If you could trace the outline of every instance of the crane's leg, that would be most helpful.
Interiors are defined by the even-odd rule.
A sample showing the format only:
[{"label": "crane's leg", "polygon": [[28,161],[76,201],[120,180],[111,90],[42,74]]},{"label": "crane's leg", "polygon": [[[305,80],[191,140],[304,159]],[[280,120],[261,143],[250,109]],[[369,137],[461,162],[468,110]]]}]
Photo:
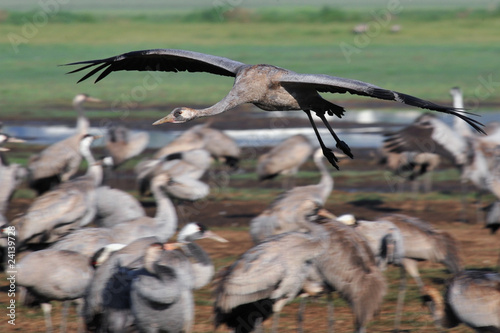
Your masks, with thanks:
[{"label": "crane's leg", "polygon": [[311,125],[313,127],[314,131],[324,155],[331,164],[334,167],[338,170],[339,168],[337,164],[338,160],[331,149],[326,147],[323,142],[316,126],[313,119],[312,120],[311,111],[309,110],[304,110],[304,111],[307,115]]},{"label": "crane's leg", "polygon": [[325,112],[315,111],[316,115],[320,118],[331,134],[336,142],[336,147],[342,151],[345,154],[351,158],[353,158],[352,152],[351,151],[349,147],[344,141],[340,140],[330,125],[328,121],[325,116]]},{"label": "crane's leg", "polygon": [[69,308],[70,304],[70,301],[66,300],[68,301],[64,301],[62,305],[62,314],[60,328],[61,333],[65,333],[66,331],[66,324],[68,313]]},{"label": "crane's leg", "polygon": [[461,180],[461,199],[462,207],[460,220],[463,222],[467,222],[467,200],[466,196],[467,192],[467,185],[465,181],[466,180]]},{"label": "crane's leg", "polygon": [[84,316],[83,312],[84,302],[83,298],[78,298],[80,299],[75,300],[76,306],[76,310],[78,318],[77,328],[77,332],[80,333],[84,332]]},{"label": "crane's leg", "polygon": [[394,332],[399,332],[400,325],[405,296],[406,290],[406,284],[407,282],[406,277],[406,273],[405,269],[403,265],[401,265],[400,268],[400,282],[398,294],[396,310],[394,326]]},{"label": "crane's leg", "polygon": [[303,323],[305,307],[307,301],[305,297],[301,297],[299,304],[299,308],[297,314],[297,332],[299,333],[303,333]]},{"label": "crane's leg", "polygon": [[42,303],[41,306],[42,310],[44,314],[45,323],[46,325],[46,329],[47,333],[49,333],[53,332],[51,317],[51,311],[52,307],[50,303]]},{"label": "crane's leg", "polygon": [[328,325],[327,332],[329,333],[333,333],[334,331],[334,326],[335,322],[334,317],[334,308],[333,297],[332,292],[328,292],[327,295],[327,301],[328,305],[327,309],[328,313],[327,312],[328,320]]},{"label": "crane's leg", "polygon": [[271,331],[272,333],[276,333],[278,331],[280,315],[280,314],[279,310],[277,313],[276,311],[273,315],[272,329]]}]

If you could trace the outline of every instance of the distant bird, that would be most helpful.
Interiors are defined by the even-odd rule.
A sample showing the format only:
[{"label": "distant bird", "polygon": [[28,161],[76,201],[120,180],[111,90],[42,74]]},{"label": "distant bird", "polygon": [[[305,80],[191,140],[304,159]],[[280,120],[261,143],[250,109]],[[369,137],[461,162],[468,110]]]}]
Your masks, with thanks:
[{"label": "distant bird", "polygon": [[214,159],[221,160],[235,170],[238,166],[241,150],[235,141],[221,130],[210,128],[208,122],[207,123],[196,125],[185,131],[180,135],[165,146],[157,151],[154,156],[156,158],[162,158],[168,155],[181,152],[199,149],[203,149],[209,152]]},{"label": "distant bird", "polygon": [[279,313],[286,304],[291,301],[298,295],[308,276],[314,269],[312,261],[327,250],[329,238],[323,227],[319,224],[309,223],[310,233],[292,232],[279,234],[269,238],[245,252],[240,258],[229,267],[222,271],[216,284],[214,309],[215,313],[215,326],[226,325],[237,332],[250,332],[268,318],[274,314],[273,327],[273,333],[276,329]]},{"label": "distant bird", "polygon": [[437,325],[444,328],[451,328],[463,323],[470,327],[475,331],[484,333],[489,332],[500,332],[500,275],[497,273],[482,271],[464,271],[455,275],[447,284],[446,290],[443,298],[438,290],[430,287],[426,287],[426,293],[427,299],[430,303],[430,307],[433,318]]},{"label": "distant bird", "polygon": [[72,102],[74,108],[77,113],[77,119],[76,128],[78,134],[84,134],[88,133],[90,127],[90,123],[88,119],[85,114],[85,110],[83,106],[86,102],[98,103],[102,102],[101,100],[90,96],[86,94],[82,94],[80,93],[75,96]]},{"label": "distant bird", "polygon": [[271,179],[279,175],[294,176],[298,171],[301,165],[305,163],[315,150],[309,140],[304,136],[299,134],[290,137],[276,145],[268,152],[259,156],[256,169],[259,180]]},{"label": "distant bird", "polygon": [[90,146],[96,137],[88,134],[80,138],[80,153],[86,158],[88,165],[88,169],[86,174],[67,182],[61,184],[56,188],[44,194],[36,199],[30,206],[25,214],[11,223],[16,226],[17,236],[17,247],[21,248],[29,243],[51,243],[73,230],[77,229],[91,223],[96,213],[96,200],[95,189],[101,184],[103,172],[101,162],[96,162],[93,157],[90,150]]},{"label": "distant bird", "polygon": [[352,30],[353,33],[356,34],[362,34],[367,32],[369,28],[369,25],[365,23],[360,23],[362,24],[357,24]]},{"label": "distant bird", "polygon": [[221,101],[210,107],[200,110],[184,107],[174,109],[170,114],[154,123],[159,124],[167,122],[182,123],[196,118],[218,114],[245,103],[251,103],[266,111],[274,111],[305,110],[324,154],[332,165],[338,168],[335,156],[331,150],[324,145],[311,115],[311,110],[319,117],[328,129],[337,143],[337,147],[347,155],[353,157],[347,144],[338,138],[325,117],[325,113],[340,117],[346,112],[343,108],[322,98],[318,92],[347,93],[366,96],[380,99],[397,101],[404,104],[451,114],[463,119],[478,131],[483,132],[477,121],[469,118],[458,112],[454,108],[441,106],[412,96],[388,90],[360,81],[318,74],[301,74],[271,65],[249,65],[226,58],[184,50],[166,49],[156,49],[131,52],[105,59],[76,62],[66,65],[84,65],[69,73],[74,73],[96,66],[78,81],[82,81],[102,70],[104,71],[97,77],[96,82],[104,78],[113,71],[128,70],[135,70],[206,72],[235,78],[235,82],[230,92]]},{"label": "distant bird", "polygon": [[14,164],[10,163],[4,153],[10,149],[3,147],[3,144],[11,142],[14,143],[26,142],[24,140],[16,138],[5,133],[0,133],[0,207],[0,216],[2,216],[6,213],[7,205],[15,190],[22,182],[27,175],[27,170],[19,164],[15,163]]},{"label": "distant bird", "polygon": [[77,123],[77,133],[61,141],[55,143],[46,148],[38,154],[31,156],[28,165],[30,181],[29,185],[40,194],[45,192],[62,182],[68,181],[71,177],[77,173],[82,159],[79,149],[79,143],[82,136],[88,133],[89,123],[85,116],[82,104],[86,101],[98,102],[99,100],[84,94],[78,94],[72,102],[78,114]]},{"label": "distant bird", "polygon": [[[259,243],[269,236],[290,231],[299,231],[300,229],[307,228],[309,218],[315,215],[318,207],[324,206],[333,188],[334,183],[332,177],[323,162],[322,149],[318,149],[314,154],[314,161],[320,172],[321,178],[319,184],[296,187],[278,196],[271,204],[269,208],[253,219],[250,223],[250,232],[255,243]],[[308,201],[315,202],[314,206],[307,204]]]},{"label": "distant bird", "polygon": [[441,159],[439,155],[431,153],[408,151],[403,151],[399,153],[391,152],[384,148],[382,148],[382,157],[378,162],[387,166],[387,168],[391,170],[395,176],[402,178],[413,183],[413,191],[416,192],[419,190],[418,178],[419,178],[425,175],[424,184],[423,184],[425,192],[430,192],[432,185],[432,172],[440,165]]},{"label": "distant bird", "polygon": [[96,189],[96,205],[97,209],[94,223],[98,226],[108,227],[108,228],[120,223],[125,222],[146,216],[144,209],[139,201],[129,193],[116,188],[112,188],[108,186],[101,186]]},{"label": "distant bird", "polygon": [[149,143],[149,134],[146,132],[136,132],[134,133],[124,126],[113,126],[108,129],[105,146],[107,151],[113,160],[113,165],[116,169],[118,167],[130,159],[142,153]]},{"label": "distant bird", "polygon": [[[51,307],[50,301],[55,300],[63,302],[61,325],[61,332],[66,332],[66,319],[71,299],[78,302],[77,311],[78,317],[80,318],[83,303],[81,298],[85,295],[86,290],[93,277],[94,270],[88,257],[76,252],[63,250],[46,249],[33,252],[27,255],[20,260],[17,267],[16,284],[27,288],[27,290],[41,301],[44,314],[46,327],[48,332],[52,332]],[[110,254],[117,247],[111,248],[100,252],[100,256],[94,260],[100,263],[104,262]],[[79,319],[78,326],[78,331],[82,330],[82,323]]]},{"label": "distant bird", "polygon": [[169,194],[177,199],[195,201],[208,195],[210,190],[208,185],[199,179],[206,173],[211,163],[210,153],[204,149],[194,149],[187,151],[179,152],[170,154],[158,159],[146,160],[136,165],[135,170],[139,186],[139,190],[142,195],[147,194],[152,177],[164,173],[170,177],[171,181],[166,187]]}]

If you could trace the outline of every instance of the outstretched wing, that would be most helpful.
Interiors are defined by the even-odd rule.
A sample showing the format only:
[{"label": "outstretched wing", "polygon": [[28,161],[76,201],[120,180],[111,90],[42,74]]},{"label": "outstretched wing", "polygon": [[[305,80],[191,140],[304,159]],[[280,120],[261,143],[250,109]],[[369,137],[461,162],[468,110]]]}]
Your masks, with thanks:
[{"label": "outstretched wing", "polygon": [[382,88],[372,84],[361,81],[338,77],[320,74],[302,74],[291,72],[280,77],[280,81],[283,86],[300,86],[300,85],[309,87],[313,86],[318,92],[343,93],[347,93],[375,98],[385,100],[391,100],[412,106],[455,115],[465,121],[479,132],[484,133],[481,123],[464,115],[463,110],[459,110],[452,107],[443,106],[409,95]]},{"label": "outstretched wing", "polygon": [[75,73],[96,66],[77,82],[80,82],[103,70],[95,81],[95,83],[104,78],[112,72],[124,70],[131,71],[157,71],[176,72],[180,71],[197,72],[205,72],[225,76],[235,77],[239,68],[246,64],[222,57],[195,52],[185,50],[169,49],[154,49],[148,50],[135,51],[104,59],[84,61],[71,63],[64,65],[85,65],[68,73]]}]

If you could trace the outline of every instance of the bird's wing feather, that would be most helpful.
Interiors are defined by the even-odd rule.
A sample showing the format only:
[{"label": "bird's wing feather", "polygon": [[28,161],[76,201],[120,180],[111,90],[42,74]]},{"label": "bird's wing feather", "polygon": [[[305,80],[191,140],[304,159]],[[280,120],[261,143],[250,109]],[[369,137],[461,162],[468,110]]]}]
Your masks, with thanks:
[{"label": "bird's wing feather", "polygon": [[246,64],[222,57],[184,50],[168,49],[153,49],[149,50],[133,51],[109,58],[71,63],[65,65],[85,65],[68,73],[74,73],[96,66],[77,82],[82,81],[103,70],[94,82],[98,82],[112,72],[124,70],[131,71],[159,71],[176,72],[180,71],[201,72],[234,77],[240,68]]},{"label": "bird's wing feather", "polygon": [[417,107],[455,115],[459,117],[471,125],[477,131],[483,133],[482,124],[476,120],[468,117],[463,114],[463,110],[458,110],[451,107],[443,106],[409,95],[382,88],[372,84],[356,80],[320,74],[301,74],[291,72],[283,75],[279,80],[282,85],[299,85],[313,87],[319,92],[342,93],[348,93],[370,97],[385,100],[390,100],[397,101],[401,103]]}]

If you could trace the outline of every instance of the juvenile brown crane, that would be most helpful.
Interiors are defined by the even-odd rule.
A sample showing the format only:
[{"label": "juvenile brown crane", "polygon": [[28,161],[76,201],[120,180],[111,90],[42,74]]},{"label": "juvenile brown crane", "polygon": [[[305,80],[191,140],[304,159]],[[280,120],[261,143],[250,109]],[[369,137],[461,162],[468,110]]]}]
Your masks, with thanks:
[{"label": "juvenile brown crane", "polygon": [[482,132],[478,122],[465,116],[452,107],[441,106],[416,97],[385,89],[366,82],[320,74],[300,74],[289,70],[266,64],[250,65],[222,57],[184,50],[168,49],[154,49],[150,50],[135,51],[104,59],[76,62],[66,65],[84,65],[68,73],[73,73],[92,68],[79,82],[88,78],[102,70],[95,82],[99,81],[114,71],[128,70],[145,71],[174,71],[205,72],[225,76],[234,77],[235,81],[231,90],[221,101],[205,109],[194,109],[186,107],[176,108],[167,116],[154,123],[159,124],[167,122],[181,123],[198,118],[222,113],[244,103],[251,103],[265,111],[280,111],[303,110],[307,115],[324,154],[332,165],[338,168],[336,155],[323,143],[312,117],[311,110],[317,115],[329,130],[336,142],[336,147],[352,158],[351,150],[346,143],[338,138],[326,118],[324,114],[335,115],[340,118],[345,112],[344,108],[328,101],[320,96],[320,92],[341,93],[348,93],[386,100],[391,100],[421,108],[452,114],[463,119],[478,131]]}]

